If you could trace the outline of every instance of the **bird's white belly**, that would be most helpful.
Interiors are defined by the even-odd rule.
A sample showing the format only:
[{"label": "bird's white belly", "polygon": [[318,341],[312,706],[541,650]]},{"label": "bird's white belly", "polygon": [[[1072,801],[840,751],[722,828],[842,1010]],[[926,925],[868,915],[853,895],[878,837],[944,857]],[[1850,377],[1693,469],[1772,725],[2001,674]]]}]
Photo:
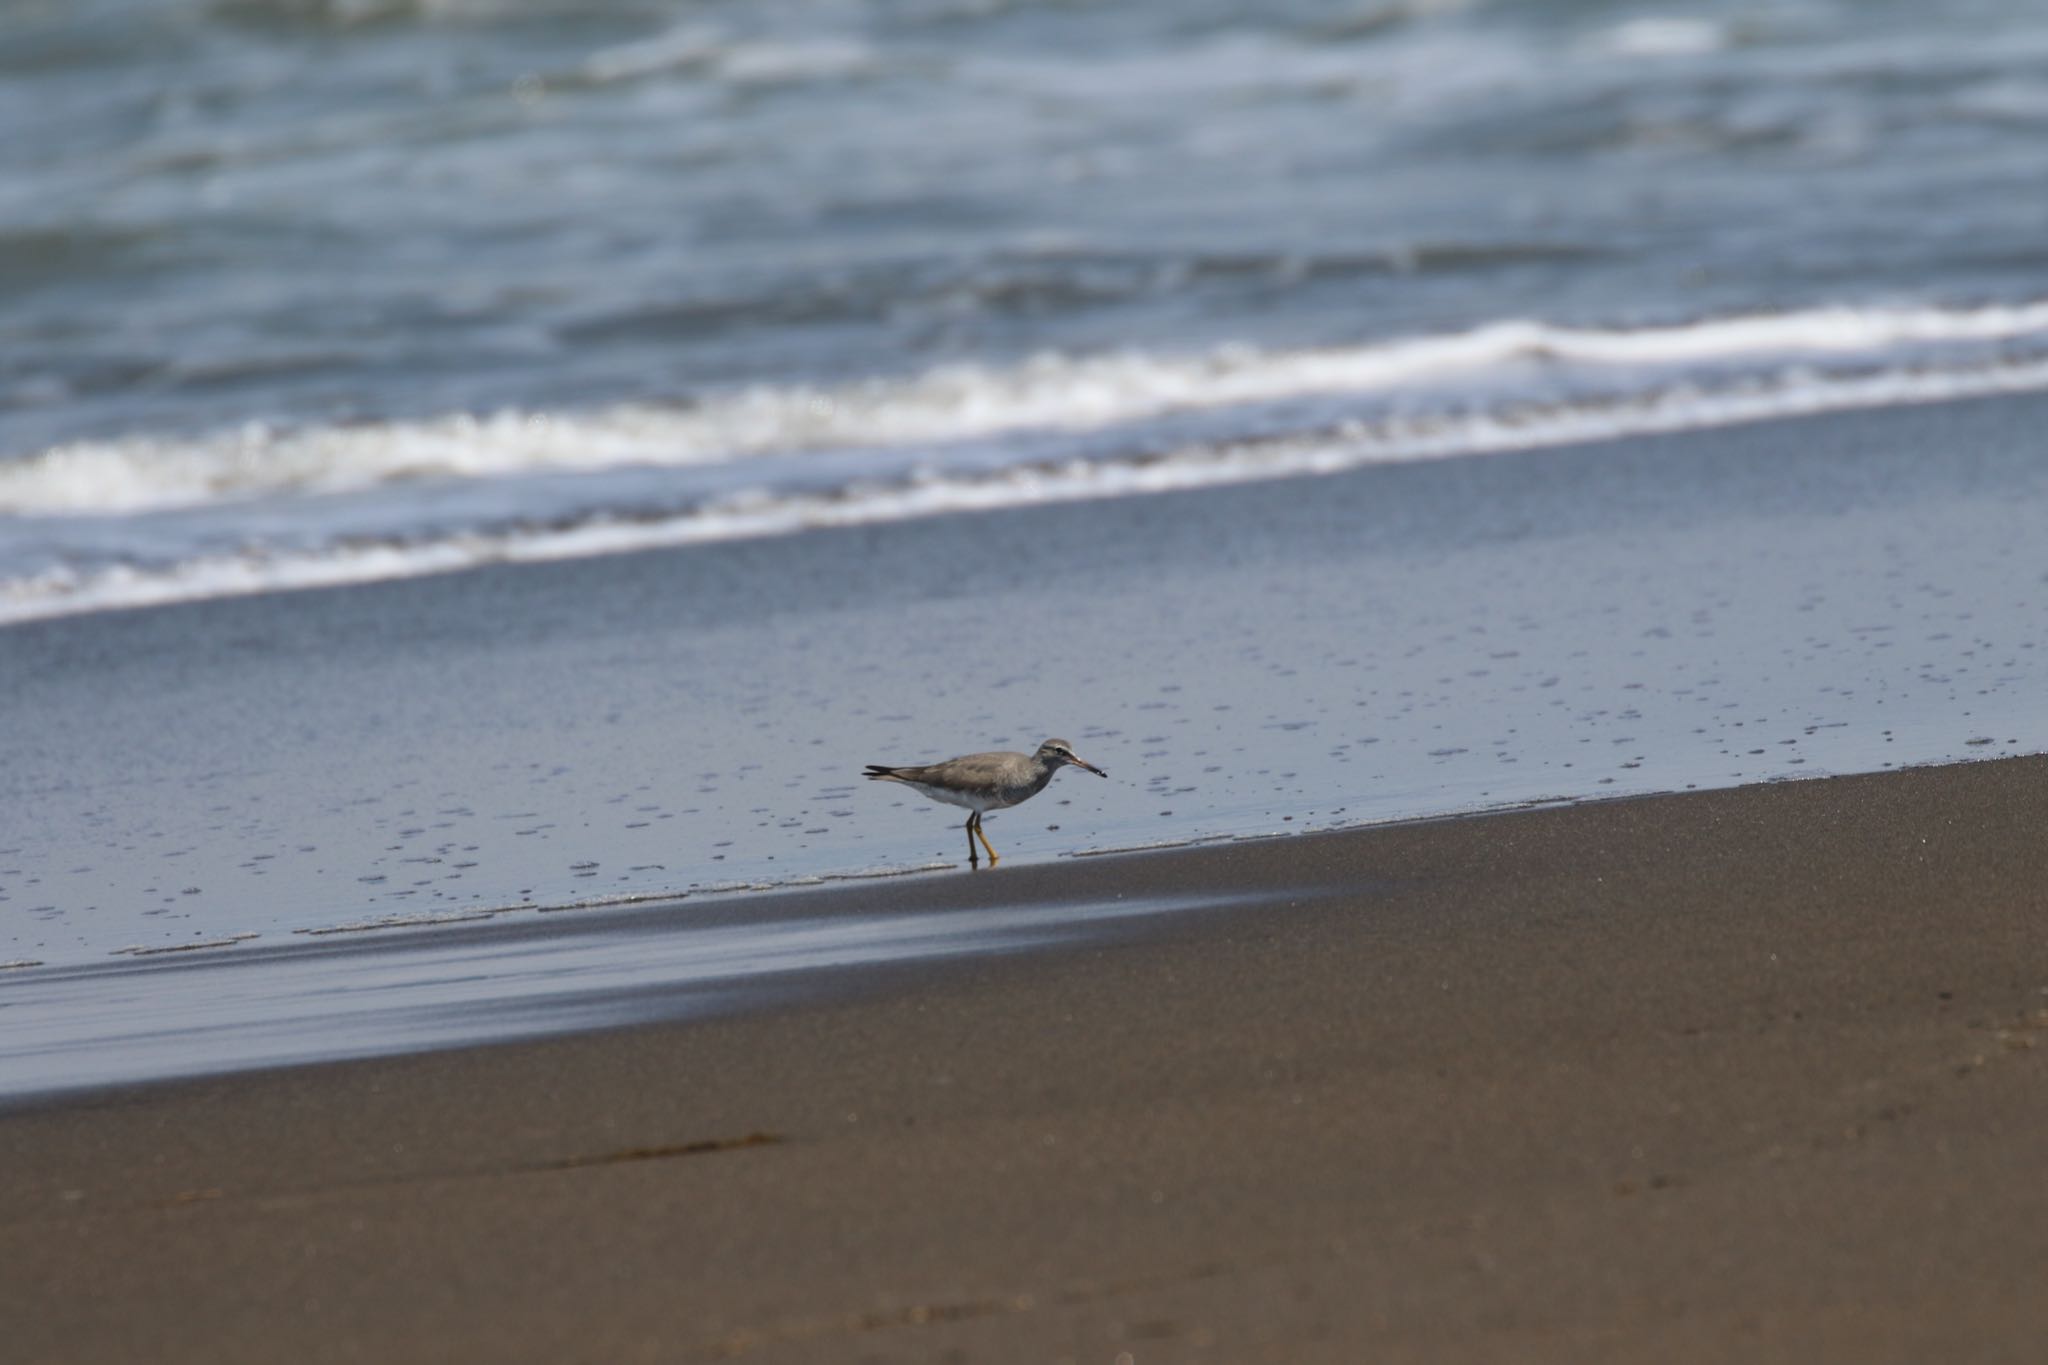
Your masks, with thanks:
[{"label": "bird's white belly", "polygon": [[969,792],[912,782],[904,782],[925,797],[938,802],[979,812],[1001,809],[1010,804],[994,792]]}]

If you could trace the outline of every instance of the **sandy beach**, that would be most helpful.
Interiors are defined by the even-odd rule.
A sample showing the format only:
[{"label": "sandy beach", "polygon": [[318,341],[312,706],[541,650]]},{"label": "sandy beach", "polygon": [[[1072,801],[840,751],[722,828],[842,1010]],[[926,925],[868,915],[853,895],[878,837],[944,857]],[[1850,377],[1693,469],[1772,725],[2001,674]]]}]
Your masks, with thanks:
[{"label": "sandy beach", "polygon": [[849,914],[880,897],[916,911],[971,900],[1242,891],[1251,901],[1173,917],[1112,945],[866,974],[855,989],[726,1019],[143,1088],[15,1110],[0,1120],[0,1245],[10,1360],[747,1360],[751,1361],[2032,1360],[2048,1327],[2044,945],[2048,760],[2026,758],[1005,870],[1000,875],[810,893]]}]

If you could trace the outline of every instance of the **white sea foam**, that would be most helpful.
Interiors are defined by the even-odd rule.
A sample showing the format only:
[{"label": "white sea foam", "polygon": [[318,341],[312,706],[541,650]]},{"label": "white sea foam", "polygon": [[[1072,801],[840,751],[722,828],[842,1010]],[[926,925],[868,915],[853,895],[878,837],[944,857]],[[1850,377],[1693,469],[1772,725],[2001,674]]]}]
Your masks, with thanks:
[{"label": "white sea foam", "polygon": [[602,83],[637,79],[670,71],[687,70],[708,65],[725,49],[724,35],[711,25],[687,22],[646,38],[605,48],[591,54],[582,64],[585,76]]},{"label": "white sea foam", "polygon": [[1596,36],[1593,43],[1595,50],[1627,57],[1665,57],[1697,55],[1720,51],[1730,44],[1730,35],[1725,27],[1705,19],[1673,16],[1641,16],[1626,20]]},{"label": "white sea foam", "polygon": [[1590,372],[1740,365],[1758,367],[1800,359],[1910,360],[1912,348],[2031,340],[2048,346],[2048,301],[1965,309],[1839,308],[1715,319],[1677,326],[1619,330],[1581,329],[1513,319],[1458,333],[1335,348],[1285,351],[1225,348],[1187,357],[1126,352],[1080,357],[1044,355],[1010,368],[949,365],[912,378],[842,386],[739,389],[686,406],[623,405],[591,412],[460,414],[419,422],[279,430],[260,424],[193,440],[144,436],[62,445],[0,466],[0,514],[35,516],[143,511],[281,494],[323,494],[437,478],[468,478],[633,466],[684,466],[814,450],[956,442],[1031,430],[1089,431],[1167,415],[1334,394],[1368,394],[1421,383],[1471,387],[1478,398],[1505,370],[1575,366]]},{"label": "white sea foam", "polygon": [[590,80],[606,84],[677,73],[700,73],[737,85],[775,85],[842,78],[863,74],[876,66],[877,55],[868,45],[851,39],[822,37],[801,41],[767,42],[738,40],[713,25],[692,22],[680,25],[648,38],[603,49],[586,58],[581,71]]},{"label": "white sea foam", "polygon": [[1965,309],[1827,309],[1631,330],[1592,330],[1513,320],[1453,335],[1291,353],[1231,348],[1193,356],[1044,357],[1007,369],[954,366],[911,378],[828,389],[748,389],[677,407],[633,406],[583,413],[458,416],[418,423],[72,444],[0,468],[0,514],[12,514],[33,550],[10,549],[0,529],[0,621],[242,593],[278,591],[449,571],[497,561],[541,560],[1061,500],[1117,496],[1846,409],[2048,388],[2048,302]]}]

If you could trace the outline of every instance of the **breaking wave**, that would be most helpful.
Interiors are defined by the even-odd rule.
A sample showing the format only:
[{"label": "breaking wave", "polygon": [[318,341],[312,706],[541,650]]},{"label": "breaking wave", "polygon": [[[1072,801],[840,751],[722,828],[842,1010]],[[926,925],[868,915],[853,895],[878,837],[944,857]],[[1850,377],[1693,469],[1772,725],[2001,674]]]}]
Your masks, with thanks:
[{"label": "breaking wave", "polygon": [[2048,302],[1969,308],[1832,308],[1633,329],[1582,329],[1516,319],[1452,334],[1345,347],[1283,351],[1232,347],[1194,355],[1045,356],[1008,368],[950,366],[910,378],[837,387],[751,387],[672,405],[642,404],[579,412],[509,412],[346,427],[248,427],[199,439],[139,437],[61,445],[0,466],[0,620],[442,572],[498,561],[556,558],[1053,501],[1138,494],[1400,461],[1513,450],[1822,411],[2048,388]]}]

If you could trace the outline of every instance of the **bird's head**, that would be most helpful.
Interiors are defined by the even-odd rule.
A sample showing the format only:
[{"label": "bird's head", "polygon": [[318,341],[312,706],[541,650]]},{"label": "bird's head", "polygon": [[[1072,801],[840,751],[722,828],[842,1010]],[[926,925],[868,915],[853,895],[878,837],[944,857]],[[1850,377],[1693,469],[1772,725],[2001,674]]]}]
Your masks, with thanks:
[{"label": "bird's head", "polygon": [[1072,765],[1106,778],[1106,772],[1083,760],[1076,755],[1067,741],[1055,738],[1046,740],[1038,749],[1036,757],[1042,762],[1055,766]]}]

